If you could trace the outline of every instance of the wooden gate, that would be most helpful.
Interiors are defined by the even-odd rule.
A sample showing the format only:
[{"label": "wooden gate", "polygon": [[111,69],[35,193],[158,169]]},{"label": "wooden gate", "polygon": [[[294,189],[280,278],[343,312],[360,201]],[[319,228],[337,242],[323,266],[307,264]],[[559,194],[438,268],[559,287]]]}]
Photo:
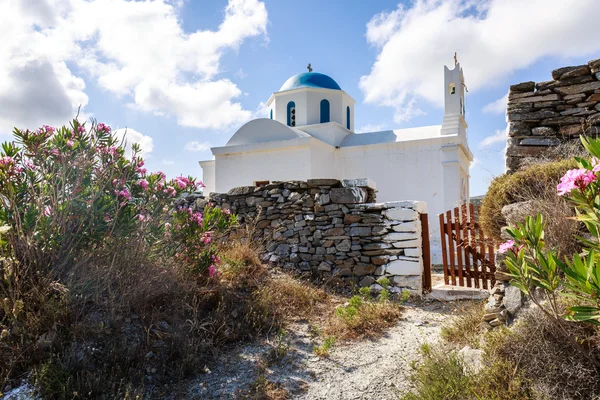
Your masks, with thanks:
[{"label": "wooden gate", "polygon": [[471,204],[464,204],[459,208],[454,208],[454,216],[451,210],[439,215],[442,253],[442,258],[444,270],[444,280],[446,285],[463,286],[487,289],[492,287],[495,282],[495,262],[494,258],[495,250],[495,244],[490,240],[485,238],[482,230],[478,222],[479,208]]}]

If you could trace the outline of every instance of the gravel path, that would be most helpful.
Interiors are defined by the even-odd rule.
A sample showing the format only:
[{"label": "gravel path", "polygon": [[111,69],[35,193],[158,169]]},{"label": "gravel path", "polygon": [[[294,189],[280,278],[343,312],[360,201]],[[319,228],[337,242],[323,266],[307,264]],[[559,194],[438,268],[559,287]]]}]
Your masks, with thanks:
[{"label": "gravel path", "polygon": [[312,348],[317,343],[311,336],[309,324],[300,322],[290,326],[284,340],[285,355],[275,360],[269,356],[278,345],[272,341],[240,347],[220,357],[218,363],[211,367],[192,384],[187,397],[199,399],[235,399],[247,397],[249,388],[260,375],[260,365],[265,365],[264,359],[270,359],[262,373],[268,380],[287,389],[293,399],[309,400],[396,399],[409,388],[408,376],[410,372],[410,363],[419,357],[418,350],[421,344],[438,340],[442,321],[448,318],[450,306],[437,302],[415,306],[406,306],[402,320],[383,337],[375,340],[366,340],[349,344],[335,344],[329,358],[319,358],[313,355]]}]

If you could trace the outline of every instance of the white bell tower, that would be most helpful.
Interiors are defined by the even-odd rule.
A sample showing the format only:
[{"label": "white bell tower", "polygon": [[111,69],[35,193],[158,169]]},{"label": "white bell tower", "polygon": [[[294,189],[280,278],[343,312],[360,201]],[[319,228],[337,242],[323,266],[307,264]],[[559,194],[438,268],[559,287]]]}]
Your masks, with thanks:
[{"label": "white bell tower", "polygon": [[456,59],[455,53],[455,64],[454,69],[450,70],[447,66],[444,66],[444,86],[445,112],[442,127],[442,135],[449,134],[459,134],[466,135],[466,131],[467,125],[465,117],[465,112],[466,108],[465,101],[465,91],[466,87],[464,81],[463,71]]}]

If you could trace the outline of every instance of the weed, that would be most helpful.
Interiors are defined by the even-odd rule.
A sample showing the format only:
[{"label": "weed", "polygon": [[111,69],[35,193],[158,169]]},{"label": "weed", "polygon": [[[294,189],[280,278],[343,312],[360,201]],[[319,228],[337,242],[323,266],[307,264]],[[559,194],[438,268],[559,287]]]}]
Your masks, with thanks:
[{"label": "weed", "polygon": [[456,316],[447,323],[442,326],[441,335],[446,342],[461,346],[469,346],[475,348],[479,347],[479,335],[484,313],[483,304],[478,302],[468,302],[464,303],[460,303],[455,311]]},{"label": "weed", "polygon": [[326,336],[324,339],[323,343],[319,346],[315,345],[313,348],[313,353],[319,357],[328,357],[330,353],[330,351],[333,346],[335,342],[335,337],[333,336]]}]

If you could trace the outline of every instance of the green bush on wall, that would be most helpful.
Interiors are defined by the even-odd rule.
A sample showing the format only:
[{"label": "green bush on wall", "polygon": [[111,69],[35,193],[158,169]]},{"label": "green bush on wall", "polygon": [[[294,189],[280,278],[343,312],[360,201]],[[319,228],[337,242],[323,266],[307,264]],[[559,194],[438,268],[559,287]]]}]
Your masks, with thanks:
[{"label": "green bush on wall", "polygon": [[522,201],[533,200],[556,199],[556,187],[560,180],[567,170],[577,168],[576,160],[570,159],[561,160],[531,165],[512,174],[505,174],[497,177],[492,181],[480,208],[480,222],[486,236],[500,241],[501,228],[508,225],[501,211],[504,206]]}]

